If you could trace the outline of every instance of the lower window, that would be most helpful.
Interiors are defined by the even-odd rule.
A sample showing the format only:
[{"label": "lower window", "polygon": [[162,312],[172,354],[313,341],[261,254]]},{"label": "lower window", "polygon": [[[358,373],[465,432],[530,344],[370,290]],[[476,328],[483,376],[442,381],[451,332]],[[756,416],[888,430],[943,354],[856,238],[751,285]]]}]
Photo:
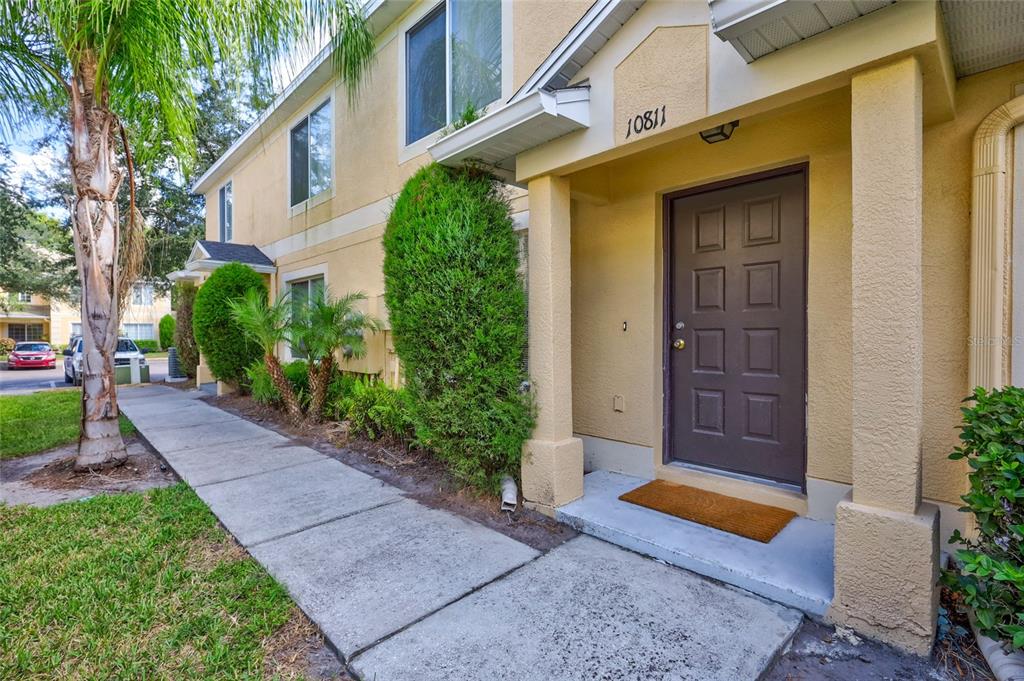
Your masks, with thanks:
[{"label": "lower window", "polygon": [[155,340],[153,324],[131,323],[127,323],[123,325],[125,336],[133,340]]},{"label": "lower window", "polygon": [[38,341],[43,339],[43,324],[8,324],[8,334],[15,342]]},{"label": "lower window", "polygon": [[[293,314],[309,301],[324,297],[324,279],[323,275],[307,279],[288,282]],[[304,348],[294,345],[289,347],[291,356],[297,359],[306,359],[306,354]]]}]

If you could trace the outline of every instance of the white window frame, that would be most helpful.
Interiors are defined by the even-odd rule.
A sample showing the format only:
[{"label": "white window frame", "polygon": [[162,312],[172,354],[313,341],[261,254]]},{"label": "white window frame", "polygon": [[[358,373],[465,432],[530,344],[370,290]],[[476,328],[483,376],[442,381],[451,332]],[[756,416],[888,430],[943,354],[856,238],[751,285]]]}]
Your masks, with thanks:
[{"label": "white window frame", "polygon": [[[336,194],[336,174],[337,170],[336,147],[336,118],[335,83],[331,83],[329,92],[323,93],[313,98],[312,103],[303,109],[301,113],[291,119],[285,129],[284,134],[286,138],[286,173],[285,182],[286,204],[288,208],[288,217],[293,217],[333,198]],[[315,111],[325,104],[329,104],[331,113],[330,118],[330,151],[331,165],[330,180],[328,188],[293,205],[291,203],[292,156],[291,149],[291,131]]]},{"label": "white window frame", "polygon": [[17,295],[17,302],[22,303],[31,303],[32,293],[20,292]]},{"label": "white window frame", "polygon": [[70,330],[69,337],[80,336],[82,331],[82,326],[81,322],[70,322]]},{"label": "white window frame", "polygon": [[[233,241],[233,219],[234,213],[233,204],[234,200],[233,193],[233,178],[227,181],[219,187],[217,194],[218,202],[218,235],[221,242],[229,243]],[[225,211],[225,207],[230,207],[230,215]]]},{"label": "white window frame", "polygon": [[[398,28],[398,40],[399,56],[397,72],[399,81],[397,90],[398,104],[398,135],[399,163],[403,163],[426,152],[427,148],[443,136],[445,128],[450,125],[453,114],[451,103],[451,62],[450,53],[451,19],[450,0],[443,0],[439,2],[425,3],[404,19]],[[407,143],[407,80],[408,64],[407,60],[409,32],[431,13],[438,9],[441,5],[445,5],[446,67],[445,85],[447,121],[446,126],[411,143]],[[507,101],[512,95],[513,77],[512,33],[513,11],[512,4],[514,0],[501,0],[501,80],[500,97],[484,105],[481,109],[492,109],[496,103]]]}]

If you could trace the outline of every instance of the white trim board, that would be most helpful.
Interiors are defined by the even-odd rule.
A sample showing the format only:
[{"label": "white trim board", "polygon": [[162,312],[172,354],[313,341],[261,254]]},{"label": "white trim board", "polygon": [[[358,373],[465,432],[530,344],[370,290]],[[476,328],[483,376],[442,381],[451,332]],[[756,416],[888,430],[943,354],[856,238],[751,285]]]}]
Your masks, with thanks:
[{"label": "white trim board", "polygon": [[[1024,123],[1014,129],[1014,151],[1012,205],[1012,262],[1011,266],[1012,288],[1011,329],[1012,336],[1011,357],[1011,385],[1024,386]],[[1024,83],[1015,86],[1014,96],[1024,95]]]}]

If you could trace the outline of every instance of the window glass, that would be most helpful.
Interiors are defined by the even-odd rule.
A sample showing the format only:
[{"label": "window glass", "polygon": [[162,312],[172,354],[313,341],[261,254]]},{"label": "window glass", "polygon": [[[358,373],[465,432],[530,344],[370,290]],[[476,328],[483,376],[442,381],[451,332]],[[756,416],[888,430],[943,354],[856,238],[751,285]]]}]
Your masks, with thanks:
[{"label": "window glass", "polygon": [[407,68],[406,85],[407,119],[406,142],[411,143],[445,126],[447,118],[446,93],[446,52],[445,45],[446,17],[444,4],[412,29],[407,36]]},{"label": "window glass", "polygon": [[[309,300],[322,299],[324,292],[324,279],[321,275],[310,279],[289,282],[290,299],[293,315],[297,315],[301,309]],[[290,347],[292,358],[306,358],[306,353],[301,346],[294,345]]]},{"label": "window glass", "polygon": [[18,352],[46,352],[50,350],[50,345],[47,343],[16,343],[14,350]]},{"label": "window glass", "polygon": [[332,121],[331,104],[329,100],[312,112],[293,128],[290,133],[290,162],[291,166],[290,205],[294,206],[329,189],[332,184]]},{"label": "window glass", "polygon": [[152,305],[153,299],[153,290],[151,285],[145,284],[135,284],[132,289],[132,305]]},{"label": "window glass", "polygon": [[31,293],[22,292],[17,294],[18,302],[25,303],[31,303]]},{"label": "window glass", "polygon": [[82,327],[81,323],[71,323],[71,336],[80,336],[81,334]]},{"label": "window glass", "polygon": [[125,338],[119,339],[117,348],[116,352],[138,352],[138,348],[132,340]]},{"label": "window glass", "polygon": [[501,0],[452,0],[451,5],[451,52],[452,74],[451,117],[456,120],[470,103],[477,110],[501,97]]},{"label": "window glass", "polygon": [[330,101],[320,107],[309,116],[309,196],[313,197],[330,188],[331,184],[331,116]]},{"label": "window glass", "polygon": [[295,205],[307,199],[309,194],[308,155],[309,148],[308,135],[308,119],[304,119],[299,125],[292,129],[290,136],[291,148],[291,205]]},{"label": "window glass", "polygon": [[124,327],[124,335],[133,340],[155,340],[153,324],[149,323],[127,323],[123,325]]},{"label": "window glass", "polygon": [[43,339],[43,324],[8,324],[8,336],[17,342],[36,341]]},{"label": "window glass", "polygon": [[221,242],[228,242],[232,240],[233,232],[233,212],[232,183],[228,181],[219,191],[220,238]]}]

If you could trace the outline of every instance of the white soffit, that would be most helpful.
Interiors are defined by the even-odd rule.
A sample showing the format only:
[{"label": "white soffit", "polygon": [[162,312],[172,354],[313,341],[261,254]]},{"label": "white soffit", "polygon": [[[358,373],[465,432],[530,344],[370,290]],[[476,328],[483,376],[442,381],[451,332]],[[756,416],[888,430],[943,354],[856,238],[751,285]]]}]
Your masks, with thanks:
[{"label": "white soffit", "polygon": [[1024,60],[1024,0],[988,0],[984,2],[974,2],[943,0],[940,3],[957,77],[962,77]]},{"label": "white soffit", "polygon": [[894,0],[709,0],[712,28],[716,36],[732,45],[748,63],[800,41],[854,20],[864,15],[893,4]]},{"label": "white soffit", "polygon": [[589,126],[590,87],[574,87],[553,91],[538,90],[523,98],[509,103],[478,120],[440,139],[429,148],[432,157],[442,164],[456,166],[467,160],[474,160],[496,169],[511,171],[515,169],[515,157],[519,153],[569,133]]}]

